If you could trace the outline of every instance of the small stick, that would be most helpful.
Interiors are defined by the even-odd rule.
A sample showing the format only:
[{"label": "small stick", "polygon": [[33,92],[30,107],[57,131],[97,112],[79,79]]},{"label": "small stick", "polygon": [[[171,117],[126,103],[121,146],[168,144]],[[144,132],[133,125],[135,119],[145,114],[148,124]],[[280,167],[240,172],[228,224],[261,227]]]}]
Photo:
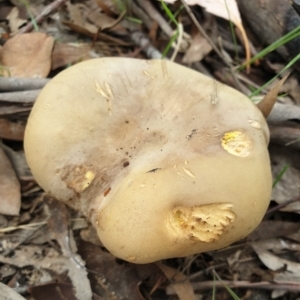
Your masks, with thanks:
[{"label": "small stick", "polygon": [[15,103],[34,103],[41,90],[40,89],[38,90],[20,91],[16,92],[0,93],[0,102],[2,101],[6,102]]},{"label": "small stick", "polygon": [[34,90],[40,89],[44,87],[49,81],[51,79],[39,78],[16,78],[12,77],[8,78],[4,77],[0,77],[0,91],[3,92],[8,92],[12,91],[13,92],[17,91]]},{"label": "small stick", "polygon": [[[38,24],[42,22],[47,15],[48,15],[59,8],[60,7],[67,2],[69,1],[67,0],[57,0],[55,1],[44,8],[40,14],[35,18],[35,22]],[[23,27],[19,30],[18,34],[21,34],[29,32],[34,28],[32,20],[27,25]]]}]

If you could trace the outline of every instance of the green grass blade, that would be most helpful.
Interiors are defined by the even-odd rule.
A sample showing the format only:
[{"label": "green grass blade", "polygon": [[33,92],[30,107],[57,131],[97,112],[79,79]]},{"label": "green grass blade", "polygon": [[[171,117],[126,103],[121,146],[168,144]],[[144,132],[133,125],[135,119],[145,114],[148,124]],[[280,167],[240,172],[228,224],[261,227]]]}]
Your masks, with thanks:
[{"label": "green grass blade", "polygon": [[215,300],[216,298],[216,285],[215,284],[216,280],[215,273],[213,279],[214,283],[212,293],[212,300]]},{"label": "green grass blade", "polygon": [[165,3],[162,1],[164,0],[160,0],[162,6],[165,11],[172,22],[177,26],[178,26],[178,23],[176,19]]},{"label": "green grass blade", "polygon": [[230,11],[227,4],[227,0],[225,0],[225,5],[229,19],[229,23],[232,37],[234,45],[235,53],[236,58],[238,58],[237,41],[234,29],[234,25],[232,21],[231,20]]},{"label": "green grass blade", "polygon": [[[249,62],[249,64],[251,64],[256,61],[260,59],[269,53],[275,50],[281,46],[285,44],[295,38],[299,36],[300,36],[300,26],[299,26],[294,29],[264,49],[254,56],[252,58]],[[248,65],[244,64],[238,68],[238,70],[242,70],[243,69]]]},{"label": "green grass blade", "polygon": [[168,43],[164,50],[162,54],[162,58],[165,58],[171,47],[171,46],[176,39],[177,39],[179,35],[179,31],[177,30]]},{"label": "green grass blade", "polygon": [[274,188],[281,179],[282,177],[288,169],[290,167],[288,166],[290,165],[286,164],[277,176],[274,182],[273,183],[272,188]]},{"label": "green grass blade", "polygon": [[266,87],[270,84],[284,72],[300,59],[300,53],[290,61],[279,73],[266,83],[262,86],[254,91],[249,97],[250,98],[257,95]]}]

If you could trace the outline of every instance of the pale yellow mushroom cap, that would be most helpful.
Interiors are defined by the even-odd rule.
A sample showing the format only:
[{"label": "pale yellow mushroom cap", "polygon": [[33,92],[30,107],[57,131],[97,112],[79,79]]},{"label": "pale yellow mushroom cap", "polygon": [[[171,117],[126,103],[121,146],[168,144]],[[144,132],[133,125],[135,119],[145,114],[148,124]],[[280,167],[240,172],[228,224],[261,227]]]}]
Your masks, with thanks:
[{"label": "pale yellow mushroom cap", "polygon": [[93,223],[104,246],[116,256],[135,263],[147,263],[167,258],[183,256],[222,248],[248,235],[260,222],[269,204],[272,183],[268,150],[269,132],[263,115],[249,99],[235,90],[201,74],[174,63],[161,60],[150,61],[124,58],[101,58],[80,63],[62,72],[47,84],[36,101],[29,119],[25,135],[25,152],[30,167],[37,181],[46,192],[85,214]]}]

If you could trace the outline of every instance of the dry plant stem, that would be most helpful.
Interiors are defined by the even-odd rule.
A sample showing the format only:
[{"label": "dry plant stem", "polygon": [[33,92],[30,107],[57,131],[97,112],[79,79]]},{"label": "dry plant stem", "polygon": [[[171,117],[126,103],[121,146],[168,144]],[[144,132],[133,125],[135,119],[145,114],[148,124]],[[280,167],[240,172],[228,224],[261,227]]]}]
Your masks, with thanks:
[{"label": "dry plant stem", "polygon": [[31,90],[29,91],[10,92],[6,93],[0,93],[0,102],[3,101],[13,103],[34,103],[41,90]]},{"label": "dry plant stem", "polygon": [[146,11],[151,18],[157,22],[162,30],[168,37],[172,37],[173,35],[173,30],[171,26],[169,24],[157,11],[154,7],[149,0],[136,0],[141,7]]},{"label": "dry plant stem", "polygon": [[202,35],[210,44],[216,53],[223,62],[230,70],[231,73],[237,89],[242,92],[244,90],[237,78],[234,72],[233,68],[230,63],[226,60],[220,51],[215,44],[206,33],[202,26],[201,25],[197,20],[195,16],[188,5],[187,4],[185,0],[181,0],[181,1],[190,17],[196,26],[199,31]]},{"label": "dry plant stem", "polygon": [[[291,284],[277,284],[269,282],[259,282],[253,283],[249,281],[225,281],[223,280],[222,282],[218,281],[210,281],[196,282],[192,283],[192,285],[195,291],[208,289],[212,289],[214,286],[218,288],[225,288],[225,284],[227,287],[234,288],[249,288],[253,289],[274,290],[284,290],[292,292],[298,292],[300,291],[300,287],[299,285]],[[167,294],[170,295],[174,295],[176,294],[172,287],[168,287],[167,290]]]},{"label": "dry plant stem", "polygon": [[152,46],[149,40],[143,33],[138,31],[135,31],[131,33],[131,40],[137,45],[142,48],[144,53],[146,54],[148,58],[157,59],[161,59],[162,57],[162,53]]},{"label": "dry plant stem", "polygon": [[149,17],[134,1],[130,1],[130,7],[132,11],[134,14],[135,15],[142,20],[144,25],[146,26],[148,30],[151,30],[153,21],[149,18]]},{"label": "dry plant stem", "polygon": [[7,92],[11,91],[15,92],[17,91],[34,90],[43,88],[50,79],[40,78],[16,78],[12,77],[8,78],[4,77],[0,77],[0,91],[3,92]]},{"label": "dry plant stem", "polygon": [[13,140],[22,141],[23,141],[24,135],[25,125],[20,123],[11,122],[10,120],[4,119],[0,119],[0,138]]},{"label": "dry plant stem", "polygon": [[297,196],[293,198],[284,202],[284,203],[279,204],[276,206],[270,209],[266,212],[266,216],[268,216],[268,217],[275,212],[283,208],[292,203],[300,201],[300,196]]},{"label": "dry plant stem", "polygon": [[[39,24],[40,23],[42,22],[45,17],[51,13],[59,8],[67,2],[69,1],[67,0],[57,0],[55,1],[44,8],[42,12],[35,18],[35,22]],[[19,30],[18,34],[22,34],[28,32],[29,32],[33,29],[33,25],[32,21],[27,24],[27,25],[23,27]]]},{"label": "dry plant stem", "polygon": [[178,36],[176,45],[173,53],[170,59],[172,61],[174,61],[180,49],[180,46],[182,42],[183,38],[183,27],[182,23],[179,23],[178,26],[178,30],[179,34]]},{"label": "dry plant stem", "polygon": [[275,144],[277,144],[290,147],[295,149],[300,149],[300,128],[287,127],[283,127],[279,126],[269,125],[271,136],[271,141]]}]

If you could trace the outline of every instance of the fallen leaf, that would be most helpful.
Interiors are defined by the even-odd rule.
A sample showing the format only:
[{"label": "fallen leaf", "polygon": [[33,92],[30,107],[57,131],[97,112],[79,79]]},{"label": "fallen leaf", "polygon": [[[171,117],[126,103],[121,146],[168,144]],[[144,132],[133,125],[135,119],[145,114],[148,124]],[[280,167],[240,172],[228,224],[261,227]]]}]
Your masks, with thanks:
[{"label": "fallen leaf", "polygon": [[277,221],[265,220],[267,221],[262,221],[260,225],[247,237],[247,241],[252,241],[263,240],[272,238],[277,237],[284,237],[299,231],[300,229],[300,225],[299,223],[283,221]]},{"label": "fallen leaf", "polygon": [[270,114],[275,103],[279,92],[282,86],[288,77],[290,75],[288,74],[285,76],[274,86],[272,88],[263,99],[257,105],[257,106],[263,114],[266,119]]},{"label": "fallen leaf", "polygon": [[19,294],[11,288],[8,286],[0,282],[0,299],[5,300],[25,300],[25,298],[24,298]]},{"label": "fallen leaf", "polygon": [[[199,5],[205,8],[207,12],[230,21],[235,24],[240,31],[244,40],[245,47],[246,53],[246,64],[250,59],[250,48],[248,38],[242,23],[242,21],[239,10],[237,5],[236,0],[185,0],[188,5]],[[175,3],[176,0],[163,0],[164,2],[171,3]]]},{"label": "fallen leaf", "polygon": [[25,155],[23,150],[17,151],[12,150],[11,148],[3,144],[0,144],[0,148],[2,148],[7,156],[10,160],[19,180],[27,181],[34,181],[33,177],[26,160]]},{"label": "fallen leaf", "polygon": [[92,292],[89,279],[88,281],[87,272],[85,267],[85,263],[80,256],[76,253],[77,249],[72,232],[69,228],[69,222],[68,211],[65,204],[48,195],[45,195],[44,200],[47,204],[51,212],[51,216],[48,221],[49,226],[54,234],[56,240],[60,246],[61,250],[63,254],[68,260],[68,276],[72,282],[76,297],[81,300],[90,300],[92,297]]},{"label": "fallen leaf", "polygon": [[36,32],[34,33],[27,33],[13,37],[6,42],[0,52],[0,62],[6,69],[4,72],[6,77],[23,77],[32,78],[47,77],[51,69],[51,55],[54,44],[54,39],[46,34]]},{"label": "fallen leaf", "polygon": [[191,283],[184,274],[175,269],[172,268],[167,266],[160,263],[157,263],[158,266],[169,280],[172,282],[172,286],[176,292],[180,300],[196,300],[196,296],[194,292],[194,290]]},{"label": "fallen leaf", "polygon": [[[94,292],[105,299],[136,300],[144,300],[139,291],[138,286],[143,279],[137,271],[138,266],[126,263],[118,263],[115,257],[109,253],[104,251],[98,246],[83,241],[80,242],[78,251],[81,256],[86,262],[86,266],[90,273],[90,280]],[[147,264],[142,267],[150,270],[151,274],[153,264]],[[147,275],[147,278],[149,277],[149,271]]]},{"label": "fallen leaf", "polygon": [[6,19],[8,20],[9,27],[12,34],[13,36],[15,32],[16,33],[21,26],[27,23],[27,20],[25,19],[21,19],[19,16],[19,9],[16,7],[14,7],[8,15]]},{"label": "fallen leaf", "polygon": [[299,251],[300,245],[299,245],[298,249],[294,247],[290,247],[290,248],[286,246],[286,242],[280,239],[275,240],[267,241],[262,241],[252,244],[252,247],[257,254],[260,259],[266,267],[273,271],[275,271],[274,276],[274,281],[280,283],[292,283],[299,284],[300,278],[300,263],[294,262],[284,258],[282,258],[270,252],[269,249],[275,249],[273,248],[284,249],[288,249],[296,251]]},{"label": "fallen leaf", "polygon": [[52,70],[65,66],[89,59],[93,58],[90,52],[91,50],[91,46],[87,44],[66,44],[55,42],[55,43],[52,55]]},{"label": "fallen leaf", "polygon": [[193,38],[191,43],[183,58],[183,62],[186,63],[191,63],[195,62],[200,61],[212,50],[212,47],[210,43],[199,33],[197,33]]},{"label": "fallen leaf", "polygon": [[21,202],[20,184],[10,161],[7,157],[5,153],[1,147],[0,150],[0,213],[7,215],[18,215],[19,213]]},{"label": "fallen leaf", "polygon": [[24,137],[25,128],[25,124],[21,122],[14,122],[7,119],[0,119],[0,138],[7,139],[11,140],[22,141]]},{"label": "fallen leaf", "polygon": [[[279,204],[284,203],[288,200],[293,198],[299,194],[300,186],[300,152],[296,149],[291,149],[288,147],[283,147],[273,145],[269,148],[272,166],[272,170],[273,178],[277,178],[287,164],[288,168],[274,187],[272,191],[272,199]],[[289,204],[280,210],[295,212],[300,213],[300,201]]]},{"label": "fallen leaf", "polygon": [[[59,283],[50,283],[33,286],[29,287],[29,291],[34,298],[36,300],[46,300],[44,299],[51,300],[78,300],[75,295],[71,284],[58,282]],[[104,299],[94,294],[93,295],[93,300],[104,300]]]}]

